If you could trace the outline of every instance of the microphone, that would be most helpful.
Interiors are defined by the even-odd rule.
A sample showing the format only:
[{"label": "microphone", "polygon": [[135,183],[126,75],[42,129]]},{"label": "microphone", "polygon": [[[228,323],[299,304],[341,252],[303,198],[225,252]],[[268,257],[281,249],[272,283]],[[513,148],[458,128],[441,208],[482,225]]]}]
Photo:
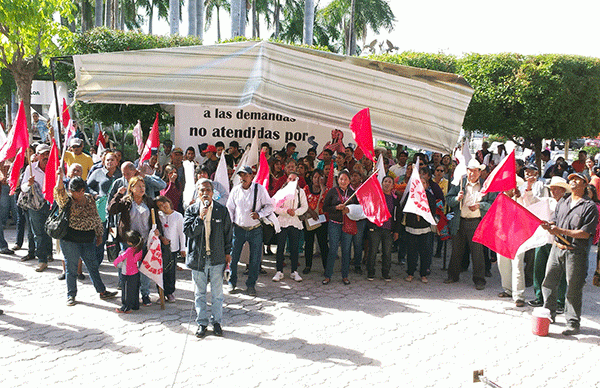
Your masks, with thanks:
[{"label": "microphone", "polygon": [[208,200],[203,200],[203,204],[206,208],[207,207],[210,205],[210,201]]}]

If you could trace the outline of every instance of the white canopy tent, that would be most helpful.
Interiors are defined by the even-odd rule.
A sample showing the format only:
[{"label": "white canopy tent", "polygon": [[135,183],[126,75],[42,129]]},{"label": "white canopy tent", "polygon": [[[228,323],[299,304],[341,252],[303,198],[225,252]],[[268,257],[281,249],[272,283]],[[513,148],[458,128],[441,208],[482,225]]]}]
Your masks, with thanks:
[{"label": "white canopy tent", "polygon": [[91,103],[109,103],[226,106],[237,108],[252,106],[290,116],[311,123],[347,131],[352,117],[363,108],[370,107],[374,138],[441,152],[450,152],[456,144],[467,107],[474,91],[463,78],[458,75],[403,66],[263,41],[248,41],[239,43],[144,50],[74,56],[77,84],[76,100]]}]

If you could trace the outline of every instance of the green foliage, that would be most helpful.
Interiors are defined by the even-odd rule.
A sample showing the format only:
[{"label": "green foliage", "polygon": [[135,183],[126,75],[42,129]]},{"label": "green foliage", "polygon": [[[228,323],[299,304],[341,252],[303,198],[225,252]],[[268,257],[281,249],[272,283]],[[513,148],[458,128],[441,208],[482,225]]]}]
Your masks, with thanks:
[{"label": "green foliage", "polygon": [[596,154],[597,154],[600,152],[600,148],[599,147],[591,146],[586,146],[581,149],[587,152],[588,157],[594,158]]},{"label": "green foliage", "polygon": [[408,66],[452,73],[456,73],[457,69],[457,58],[454,56],[441,53],[436,54],[408,51],[397,54],[374,54],[367,56],[368,59]]}]

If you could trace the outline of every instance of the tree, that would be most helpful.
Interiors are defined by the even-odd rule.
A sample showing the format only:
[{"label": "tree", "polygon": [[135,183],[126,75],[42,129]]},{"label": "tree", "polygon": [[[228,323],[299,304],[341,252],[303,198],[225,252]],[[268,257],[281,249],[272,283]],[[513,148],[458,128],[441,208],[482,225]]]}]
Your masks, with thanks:
[{"label": "tree", "polygon": [[313,44],[313,33],[314,29],[315,9],[314,0],[305,0],[304,18],[303,41],[304,44],[311,45]]},{"label": "tree", "polygon": [[[71,36],[70,30],[53,20],[53,16],[56,12],[65,18],[70,19],[72,15],[72,2],[68,0],[0,0],[0,65],[8,69],[13,76],[17,87],[19,99],[23,100],[26,112],[30,111],[32,81],[42,62],[48,63],[51,56],[58,54],[58,45],[54,42],[56,38],[65,40]],[[27,126],[31,126],[31,116],[27,114]]]},{"label": "tree", "polygon": [[212,22],[213,16],[216,16],[217,29],[217,33],[218,41],[221,41],[220,21],[220,17],[219,15],[220,9],[223,9],[230,13],[231,11],[230,3],[226,0],[205,0],[205,6],[206,10],[205,15],[206,24],[205,25],[205,30],[208,30]]},{"label": "tree", "polygon": [[[324,18],[324,23],[329,26],[328,30],[332,33],[331,37],[335,40],[339,40],[344,48],[343,52],[350,52],[351,55],[357,55],[356,42],[349,34],[351,30],[356,38],[364,40],[367,34],[367,30],[370,29],[377,34],[383,29],[391,31],[395,21],[395,17],[391,9],[387,0],[333,0],[329,5],[320,11],[318,16]],[[351,17],[351,9],[352,1],[355,1],[354,21],[352,29],[350,29]]]},{"label": "tree", "polygon": [[146,15],[148,18],[148,34],[152,35],[153,31],[153,23],[154,9],[156,8],[158,15],[158,19],[168,20],[169,14],[169,0],[143,0],[139,3],[141,7],[146,10]]},{"label": "tree", "polygon": [[179,34],[180,11],[180,4],[178,0],[169,0],[169,16],[170,34],[173,35]]}]

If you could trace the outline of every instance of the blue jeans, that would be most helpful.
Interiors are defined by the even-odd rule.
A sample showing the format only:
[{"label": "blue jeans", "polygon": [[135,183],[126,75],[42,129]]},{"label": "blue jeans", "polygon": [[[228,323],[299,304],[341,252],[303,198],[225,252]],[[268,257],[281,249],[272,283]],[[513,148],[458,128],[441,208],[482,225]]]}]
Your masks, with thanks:
[{"label": "blue jeans", "polygon": [[106,289],[99,273],[99,264],[95,259],[95,243],[77,243],[60,239],[60,244],[65,260],[65,274],[67,286],[67,296],[71,296],[75,297],[77,293],[77,270],[80,257],[85,264],[93,285],[98,293],[103,293]]},{"label": "blue jeans", "polygon": [[[49,257],[52,253],[52,240],[45,231],[45,223],[49,215],[50,207],[46,201],[40,210],[27,210],[29,223],[34,236],[35,246],[35,255],[37,256],[40,263],[47,263]],[[92,243],[91,249],[94,248]]]},{"label": "blue jeans", "polygon": [[354,250],[353,257],[353,263],[355,267],[361,267],[362,261],[363,252],[364,232],[366,227],[367,221],[366,219],[361,219],[363,220],[356,221],[357,229],[357,234],[352,237],[352,242]]},{"label": "blue jeans", "polygon": [[250,246],[249,269],[249,274],[246,283],[246,287],[254,287],[257,280],[262,256],[263,236],[263,232],[261,227],[248,231],[234,224],[233,231],[233,239],[232,258],[230,282],[233,287],[237,286],[237,268],[243,246],[245,242],[248,242]]},{"label": "blue jeans", "polygon": [[342,231],[343,225],[329,221],[328,228],[329,252],[325,274],[325,278],[331,278],[333,274],[333,271],[338,249],[341,242],[342,260],[342,266],[341,270],[342,274],[342,278],[348,278],[349,272],[351,245],[353,236]]},{"label": "blue jeans", "polygon": [[3,183],[0,187],[0,249],[8,248],[8,244],[5,239],[3,230],[8,218],[9,213],[11,206],[11,199],[9,195],[10,187]]},{"label": "blue jeans", "polygon": [[[207,264],[203,271],[192,270],[192,278],[195,284],[195,306],[197,314],[196,322],[200,325],[207,326],[211,323],[213,324],[217,323],[221,324],[222,320],[223,300],[224,300],[223,289],[223,275],[225,264],[211,266]],[[207,286],[210,279],[211,297],[211,307],[212,319],[208,311],[207,300]]]},{"label": "blue jeans", "polygon": [[95,252],[96,260],[97,260],[99,264],[101,264],[104,258],[105,249],[105,245],[108,238],[109,229],[108,225],[108,220],[104,222],[103,221],[103,225],[104,229],[102,242],[100,246],[95,246]]}]

